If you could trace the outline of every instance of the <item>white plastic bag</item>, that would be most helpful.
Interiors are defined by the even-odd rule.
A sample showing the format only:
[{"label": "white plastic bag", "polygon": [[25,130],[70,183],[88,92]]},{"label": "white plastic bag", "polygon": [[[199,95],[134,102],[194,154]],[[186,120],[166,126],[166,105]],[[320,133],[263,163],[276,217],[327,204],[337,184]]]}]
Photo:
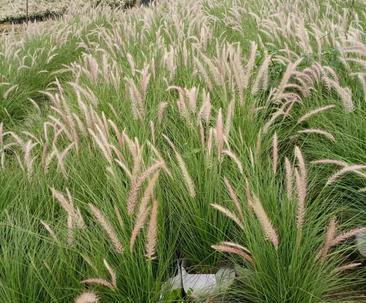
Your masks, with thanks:
[{"label": "white plastic bag", "polygon": [[228,268],[220,268],[216,274],[189,274],[182,265],[180,267],[176,276],[171,278],[164,284],[163,289],[165,291],[172,291],[176,290],[181,289],[193,299],[201,299],[209,297],[214,295],[228,288],[233,282],[235,278],[235,270]]},{"label": "white plastic bag", "polygon": [[357,248],[360,254],[364,257],[366,257],[366,234],[365,232],[361,232],[356,235],[356,238]]}]

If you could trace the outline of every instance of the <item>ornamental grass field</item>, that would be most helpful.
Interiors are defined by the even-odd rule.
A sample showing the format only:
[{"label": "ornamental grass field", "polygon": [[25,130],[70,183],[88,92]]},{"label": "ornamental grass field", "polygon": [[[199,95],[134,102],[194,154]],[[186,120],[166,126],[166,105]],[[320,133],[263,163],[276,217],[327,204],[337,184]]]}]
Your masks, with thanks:
[{"label": "ornamental grass field", "polygon": [[20,22],[24,20],[28,17],[30,19],[40,19],[52,16],[57,16],[62,14],[76,4],[80,6],[86,3],[93,5],[103,4],[115,7],[125,7],[133,4],[137,0],[0,0],[0,23],[5,22]]},{"label": "ornamental grass field", "polygon": [[[54,0],[0,0],[0,22],[7,20],[16,20],[20,18],[25,18],[27,10],[27,1],[28,3],[28,13],[29,17],[36,16],[40,16],[47,13],[51,13],[55,14],[60,13],[66,9],[70,2],[70,0],[64,0],[60,1]],[[84,0],[76,0],[80,2]]]},{"label": "ornamental grass field", "polygon": [[[269,0],[188,0],[176,1],[160,0],[151,5],[124,10],[101,6],[71,4],[62,17],[39,23],[30,23],[20,32],[11,31],[0,36],[0,303],[64,302],[89,303],[224,302],[283,303],[366,302],[366,2],[362,0]],[[173,291],[166,281],[182,272],[177,266],[181,259],[188,274],[213,274],[224,267],[235,271],[235,278],[230,285],[196,295],[195,289]]]}]

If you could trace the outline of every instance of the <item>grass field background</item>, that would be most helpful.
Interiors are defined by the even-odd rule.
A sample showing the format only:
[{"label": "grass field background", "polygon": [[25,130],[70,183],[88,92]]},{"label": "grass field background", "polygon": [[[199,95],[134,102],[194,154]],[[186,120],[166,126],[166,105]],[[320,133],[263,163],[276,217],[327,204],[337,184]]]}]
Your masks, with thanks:
[{"label": "grass field background", "polygon": [[[29,0],[29,12],[30,16],[35,15],[41,15],[47,12],[60,13],[65,10],[69,4],[68,1],[39,0]],[[14,18],[14,19],[26,16],[26,0],[0,0],[0,21]]]},{"label": "grass field background", "polygon": [[[60,18],[25,26],[24,31],[0,35],[0,303],[51,302],[232,302],[275,303],[366,302],[365,236],[366,218],[366,10],[365,1],[235,0],[159,0],[154,5],[123,10],[89,4],[72,4]],[[235,280],[229,289],[220,289],[197,298],[187,293],[170,291],[164,282],[177,274],[178,259],[184,259],[189,274],[215,273],[219,268],[227,267],[235,270]]]},{"label": "grass field background", "polygon": [[[94,0],[78,0],[74,1],[66,0],[28,0],[28,12],[30,17],[41,17],[49,13],[54,14],[61,14],[71,7],[75,6],[75,4],[80,5],[87,3],[103,3],[106,5],[120,5],[122,6],[129,2],[129,0],[104,0],[100,1]],[[0,0],[0,21],[13,21],[26,16],[26,0]]]}]

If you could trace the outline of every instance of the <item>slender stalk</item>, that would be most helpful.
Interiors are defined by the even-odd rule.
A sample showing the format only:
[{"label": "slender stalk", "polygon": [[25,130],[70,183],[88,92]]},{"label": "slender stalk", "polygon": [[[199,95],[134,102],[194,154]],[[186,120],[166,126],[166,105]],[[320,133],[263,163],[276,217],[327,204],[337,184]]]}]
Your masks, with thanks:
[{"label": "slender stalk", "polygon": [[29,0],[26,0],[26,22],[28,26],[29,23]]}]

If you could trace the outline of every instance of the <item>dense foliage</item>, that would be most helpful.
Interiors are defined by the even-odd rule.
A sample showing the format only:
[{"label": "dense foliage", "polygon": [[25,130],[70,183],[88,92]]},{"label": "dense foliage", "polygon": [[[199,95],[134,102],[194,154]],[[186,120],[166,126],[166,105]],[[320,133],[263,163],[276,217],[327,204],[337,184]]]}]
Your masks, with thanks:
[{"label": "dense foliage", "polygon": [[[106,6],[83,5],[70,7],[61,19],[29,25],[24,32],[0,36],[0,296],[1,302],[186,302],[288,302],[366,302],[366,279],[362,243],[354,240],[365,235],[366,217],[365,199],[366,189],[366,7],[364,1],[238,0],[160,0],[149,7],[133,8],[126,12]],[[214,273],[222,266],[234,268],[237,277],[229,289],[212,293],[210,297],[198,298],[163,287],[165,281],[176,274],[177,258],[184,258],[189,273]]]}]

